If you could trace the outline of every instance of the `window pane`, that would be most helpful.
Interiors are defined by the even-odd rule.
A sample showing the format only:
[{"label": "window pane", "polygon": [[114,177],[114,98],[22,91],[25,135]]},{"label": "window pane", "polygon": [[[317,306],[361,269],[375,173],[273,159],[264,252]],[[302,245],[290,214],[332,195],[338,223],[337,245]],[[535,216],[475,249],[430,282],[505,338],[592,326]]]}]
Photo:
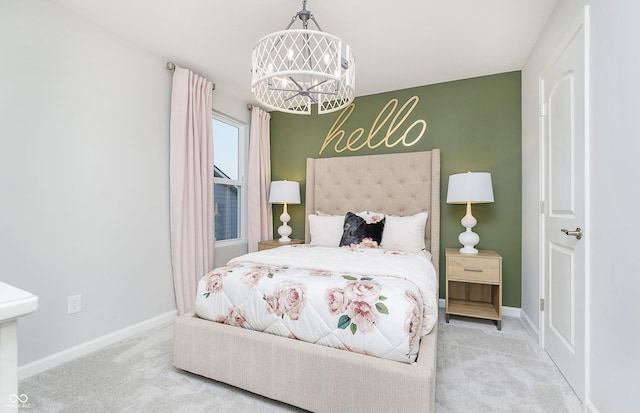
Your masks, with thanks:
[{"label": "window pane", "polygon": [[240,227],[239,223],[240,201],[241,192],[239,186],[214,183],[214,200],[215,232],[215,240],[218,241],[240,238]]},{"label": "window pane", "polygon": [[214,163],[215,167],[214,177],[238,180],[239,174],[239,129],[237,127],[213,118]]}]

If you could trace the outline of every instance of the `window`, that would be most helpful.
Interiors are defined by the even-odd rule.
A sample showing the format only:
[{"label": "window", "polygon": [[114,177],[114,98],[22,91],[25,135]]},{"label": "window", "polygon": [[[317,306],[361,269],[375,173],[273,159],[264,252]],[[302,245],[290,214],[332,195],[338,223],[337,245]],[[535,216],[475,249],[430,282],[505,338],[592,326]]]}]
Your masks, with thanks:
[{"label": "window", "polygon": [[215,242],[236,240],[241,242],[244,238],[243,220],[244,212],[244,175],[245,159],[244,143],[245,139],[243,125],[230,119],[214,113],[213,118],[214,174],[214,202]]}]

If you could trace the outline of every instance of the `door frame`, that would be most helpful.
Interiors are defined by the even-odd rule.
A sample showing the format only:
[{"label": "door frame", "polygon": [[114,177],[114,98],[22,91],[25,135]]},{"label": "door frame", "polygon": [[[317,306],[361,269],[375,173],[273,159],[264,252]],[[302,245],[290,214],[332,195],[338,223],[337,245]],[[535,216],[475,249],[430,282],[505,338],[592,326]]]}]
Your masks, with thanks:
[{"label": "door frame", "polygon": [[[559,57],[579,30],[583,30],[584,40],[584,110],[585,180],[585,234],[584,240],[585,246],[585,321],[585,332],[584,336],[585,354],[584,401],[585,409],[590,401],[590,361],[591,307],[590,303],[591,291],[591,238],[588,232],[592,227],[591,222],[591,176],[590,125],[590,39],[590,5],[585,5],[582,12],[569,28],[556,49],[540,72],[538,79],[538,97],[539,119],[538,127],[539,135],[538,139],[539,147],[539,210],[540,214],[538,247],[539,257],[539,300],[545,300],[546,282],[545,264],[546,256],[546,233],[545,229],[548,206],[548,202],[546,198],[546,164],[547,166],[544,106],[544,83],[542,77]],[[545,312],[538,306],[538,338],[539,346],[544,350],[545,326]]]}]

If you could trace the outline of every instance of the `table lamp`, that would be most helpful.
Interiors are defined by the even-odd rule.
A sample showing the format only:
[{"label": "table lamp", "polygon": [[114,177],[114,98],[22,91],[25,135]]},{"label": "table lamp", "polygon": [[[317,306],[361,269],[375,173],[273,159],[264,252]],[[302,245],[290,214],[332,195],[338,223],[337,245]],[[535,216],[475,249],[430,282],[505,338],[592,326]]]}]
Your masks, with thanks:
[{"label": "table lamp", "polygon": [[470,254],[477,254],[478,250],[474,247],[479,243],[479,235],[473,232],[472,228],[477,224],[477,220],[471,215],[471,203],[489,203],[494,202],[494,198],[492,186],[491,174],[484,172],[468,172],[449,176],[447,199],[447,203],[454,204],[467,204],[466,214],[460,222],[467,229],[459,235],[458,240],[464,246],[460,250],[461,253]]},{"label": "table lamp", "polygon": [[280,236],[279,242],[284,243],[292,241],[289,236],[292,232],[292,228],[287,225],[290,220],[290,216],[287,211],[287,204],[300,204],[300,187],[298,182],[289,181],[283,180],[285,181],[272,181],[270,186],[269,203],[274,204],[284,204],[283,212],[280,218],[282,225],[277,229]]}]

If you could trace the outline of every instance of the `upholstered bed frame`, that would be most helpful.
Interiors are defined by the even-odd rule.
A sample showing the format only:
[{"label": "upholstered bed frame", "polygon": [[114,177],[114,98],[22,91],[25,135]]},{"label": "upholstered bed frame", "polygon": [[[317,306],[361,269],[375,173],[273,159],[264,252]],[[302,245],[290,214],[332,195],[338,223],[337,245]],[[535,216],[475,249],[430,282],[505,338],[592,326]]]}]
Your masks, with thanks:
[{"label": "upholstered bed frame", "polygon": [[[417,361],[410,365],[230,326],[201,319],[192,313],[176,318],[174,329],[174,364],[177,368],[217,380],[277,400],[315,412],[368,412],[379,411],[434,412],[437,339],[437,327],[429,334],[422,337]],[[306,213],[319,211],[331,214],[344,214],[348,212],[372,211],[400,215],[410,215],[423,211],[429,212],[425,234],[426,247],[432,252],[432,260],[437,272],[439,259],[440,195],[440,152],[436,149],[427,152],[314,159],[307,159],[306,202]],[[309,241],[308,225],[305,238]]]}]

